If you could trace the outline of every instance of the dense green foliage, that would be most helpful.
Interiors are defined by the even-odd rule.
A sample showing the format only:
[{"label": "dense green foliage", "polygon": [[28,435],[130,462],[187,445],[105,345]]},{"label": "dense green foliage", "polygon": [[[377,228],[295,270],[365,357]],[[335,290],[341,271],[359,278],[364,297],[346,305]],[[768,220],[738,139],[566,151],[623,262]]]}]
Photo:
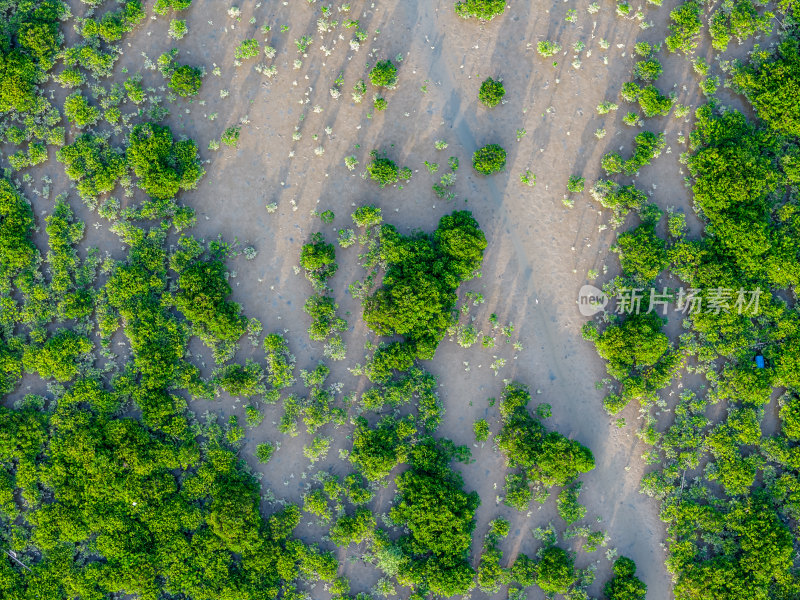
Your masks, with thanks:
[{"label": "dense green foliage", "polygon": [[726,50],[729,42],[735,36],[740,44],[746,39],[755,35],[762,33],[768,36],[772,31],[772,26],[771,22],[775,15],[769,11],[760,16],[756,7],[750,0],[726,0],[714,14],[709,21],[709,32],[711,36],[713,48],[720,51]]},{"label": "dense green foliage", "polygon": [[31,266],[37,253],[31,237],[34,226],[33,213],[29,203],[7,179],[0,178],[0,291],[5,295],[9,294],[11,282],[21,270]]},{"label": "dense green foliage", "polygon": [[335,274],[338,268],[335,258],[335,248],[332,244],[325,242],[324,237],[319,231],[311,236],[311,241],[302,247],[300,259],[300,265],[305,271],[306,276],[313,285],[316,290],[325,290],[327,280]]},{"label": "dense green foliage", "polygon": [[[660,295],[683,311],[680,341],[674,345],[667,336],[657,307],[646,315],[647,298],[643,297],[640,314],[625,309],[622,320],[611,316],[602,332],[596,323],[586,325],[584,335],[593,342],[619,387],[604,399],[605,408],[614,415],[632,400],[639,400],[642,422],[637,435],[652,448],[643,457],[659,467],[643,476],[642,491],[661,500],[661,517],[668,529],[667,567],[676,580],[674,591],[676,599],[757,600],[795,598],[800,582],[791,562],[796,554],[795,521],[800,513],[797,497],[797,390],[800,383],[796,361],[800,347],[800,321],[793,303],[782,299],[800,280],[800,219],[796,201],[797,151],[798,42],[791,32],[772,50],[754,49],[747,62],[734,61],[729,84],[750,101],[759,119],[752,123],[742,112],[712,102],[698,108],[688,151],[680,158],[689,170],[693,206],[704,227],[700,238],[686,238],[687,220],[678,212],[669,213],[666,241],[655,234],[659,213],[637,189],[605,181],[598,182],[592,195],[615,212],[615,225],[630,211],[638,212],[643,224],[617,238],[623,275],[605,288],[622,297],[626,288],[653,285],[653,279],[666,270],[680,281],[680,288]],[[709,20],[713,47],[722,51],[733,37],[741,39],[770,31],[771,13],[762,13],[748,0],[724,2]],[[689,1],[673,11],[669,50],[694,53],[701,28],[701,4]],[[619,559],[605,591],[607,598],[642,599],[646,590],[629,559]],[[667,399],[659,394],[683,367],[705,377],[701,390],[684,390],[666,417]],[[789,388],[780,401],[780,428],[764,438],[762,420],[776,388]],[[713,94],[720,82],[702,59],[693,63],[707,95]],[[634,84],[623,86],[623,98],[641,100],[642,91]],[[756,357],[764,359],[763,369],[756,365]]]},{"label": "dense green foliage", "polygon": [[398,79],[397,74],[397,67],[392,63],[389,59],[377,62],[369,74],[370,82],[375,86],[380,88],[382,87],[392,89],[396,87]]},{"label": "dense green foliage", "polygon": [[368,374],[373,381],[384,380],[394,367],[405,371],[413,362],[414,358],[431,359],[452,320],[451,312],[457,300],[456,291],[462,282],[471,279],[481,263],[487,240],[469,211],[457,211],[441,218],[438,227],[432,235],[419,233],[409,236],[400,235],[392,225],[381,225],[378,261],[386,267],[382,286],[363,299],[364,321],[375,333],[386,336],[396,335],[405,336],[402,344],[394,343],[378,351]]},{"label": "dense green foliage", "polygon": [[485,175],[493,174],[501,171],[505,168],[506,160],[506,151],[500,146],[496,144],[491,144],[481,148],[474,153],[472,161],[473,167],[478,173]]},{"label": "dense green foliage", "polygon": [[463,18],[475,17],[483,21],[490,20],[504,12],[506,5],[505,0],[460,0],[455,3],[455,11],[457,15]]},{"label": "dense green foliage", "polygon": [[181,190],[193,189],[204,172],[197,155],[197,146],[192,140],[174,141],[170,128],[152,123],[137,125],[132,129],[126,154],[127,159],[138,180],[139,187],[155,199],[168,199],[174,197]]},{"label": "dense green foliage", "polygon": [[119,182],[127,179],[128,170],[124,155],[111,147],[106,139],[89,133],[85,133],[76,138],[74,142],[59,149],[56,155],[57,159],[65,165],[65,170],[68,177],[77,183],[76,187],[83,198],[95,198],[100,195],[113,191]]},{"label": "dense green foliage", "polygon": [[445,596],[468,593],[473,587],[474,570],[470,567],[467,556],[471,543],[471,535],[475,525],[474,515],[480,501],[476,492],[468,494],[462,491],[462,478],[447,465],[455,452],[451,445],[438,443],[431,438],[424,438],[415,445],[411,453],[411,468],[396,478],[398,495],[394,508],[390,509],[389,517],[395,523],[404,526],[411,532],[401,538],[399,543],[405,558],[398,575],[398,579],[427,587],[433,594]]},{"label": "dense green foliage", "polygon": [[487,107],[491,108],[499,105],[506,93],[502,81],[493,79],[489,77],[482,82],[479,91],[479,101]]},{"label": "dense green foliage", "polygon": [[675,52],[679,51],[687,55],[693,54],[698,44],[697,40],[702,28],[702,23],[700,17],[702,5],[696,0],[689,0],[675,9],[669,14],[672,22],[669,27],[671,35],[667,37],[665,41],[667,47],[671,52]]},{"label": "dense green foliage", "polygon": [[395,162],[386,157],[379,157],[376,150],[371,153],[372,160],[367,166],[367,172],[372,180],[377,182],[381,188],[391,184],[396,183],[399,179],[399,170]]},{"label": "dense green foliage", "polygon": [[189,97],[197,94],[202,84],[202,72],[200,69],[186,65],[181,65],[174,70],[169,81],[169,88],[182,97]]},{"label": "dense green foliage", "polygon": [[506,503],[520,510],[526,510],[531,496],[529,485],[545,488],[568,485],[579,475],[594,469],[594,457],[588,448],[553,431],[548,432],[539,419],[531,415],[527,408],[531,395],[523,385],[513,383],[506,386],[500,406],[502,428],[495,438],[497,447],[504,454],[508,466],[517,472],[507,479]]},{"label": "dense green foliage", "polygon": [[762,51],[755,55],[755,60],[749,63],[740,64],[733,74],[731,80],[735,88],[746,96],[755,109],[759,117],[779,134],[796,136],[800,135],[800,108],[796,100],[800,92],[800,39],[788,36],[776,49],[773,53]]},{"label": "dense green foliage", "polygon": [[246,318],[240,314],[240,306],[225,299],[233,292],[225,276],[225,264],[218,258],[214,257],[207,260],[201,259],[178,269],[178,289],[172,296],[172,301],[192,325],[193,332],[216,350],[223,353],[245,333],[247,322]]},{"label": "dense green foliage", "polygon": [[614,562],[613,569],[614,576],[606,585],[604,589],[604,593],[607,600],[645,600],[647,587],[644,583],[635,576],[636,568],[635,562],[626,557],[620,557]]},{"label": "dense green foliage", "polygon": [[646,284],[653,281],[669,263],[664,240],[657,236],[654,223],[646,223],[633,230],[619,235],[613,249],[619,256],[623,275],[630,278],[637,284]]}]

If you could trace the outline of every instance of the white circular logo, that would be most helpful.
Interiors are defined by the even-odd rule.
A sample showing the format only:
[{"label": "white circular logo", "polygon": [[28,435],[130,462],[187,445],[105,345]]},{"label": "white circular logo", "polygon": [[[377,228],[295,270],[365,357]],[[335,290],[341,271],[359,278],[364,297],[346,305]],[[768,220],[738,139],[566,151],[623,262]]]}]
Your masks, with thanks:
[{"label": "white circular logo", "polygon": [[584,316],[590,317],[604,310],[609,301],[608,295],[600,289],[591,285],[583,285],[580,290],[578,300],[579,311]]}]

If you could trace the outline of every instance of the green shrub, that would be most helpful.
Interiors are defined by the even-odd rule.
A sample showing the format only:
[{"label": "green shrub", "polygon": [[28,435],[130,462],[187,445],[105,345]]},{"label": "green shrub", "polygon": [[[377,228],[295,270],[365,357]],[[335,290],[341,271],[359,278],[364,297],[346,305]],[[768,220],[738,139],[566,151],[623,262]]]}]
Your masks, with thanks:
[{"label": "green shrub", "polygon": [[796,440],[800,439],[800,396],[787,394],[784,399],[779,413],[781,421],[781,430],[786,437],[791,440]]},{"label": "green shrub", "polygon": [[245,60],[259,56],[260,50],[259,42],[255,39],[246,39],[237,46],[234,52],[235,59],[240,61]]},{"label": "green shrub", "polygon": [[702,23],[700,16],[702,5],[696,0],[689,0],[670,12],[671,23],[669,27],[671,34],[666,38],[665,42],[670,52],[682,52],[687,56],[693,54],[698,44],[697,40],[702,28]]},{"label": "green shrub", "polygon": [[559,493],[557,501],[557,507],[559,515],[569,526],[580,520],[586,515],[587,509],[578,502],[579,494],[582,486],[581,482],[577,482],[565,488]]},{"label": "green shrub", "polygon": [[379,61],[370,72],[369,75],[370,82],[375,86],[380,88],[383,87],[390,89],[395,88],[398,80],[397,73],[397,67],[391,62],[393,61],[386,59],[388,60]]},{"label": "green shrub", "polygon": [[142,76],[137,74],[137,75],[128,78],[123,85],[129,100],[133,103],[137,105],[143,102],[145,98],[145,92],[142,83]]},{"label": "green shrub", "polygon": [[367,172],[372,180],[377,182],[382,189],[387,185],[396,183],[399,178],[398,166],[391,160],[385,157],[379,157],[376,150],[371,153],[372,160],[367,166]]},{"label": "green shrub", "polygon": [[241,130],[241,126],[232,126],[225,129],[221,137],[221,141],[227,146],[232,147],[237,147],[239,139]]},{"label": "green shrub", "polygon": [[[449,467],[448,462],[457,453],[452,444],[441,444],[431,438],[424,438],[414,447],[411,468],[396,478],[398,494],[395,502],[388,515],[394,524],[404,527],[409,533],[401,537],[399,544],[411,564],[403,569],[402,575],[416,585],[425,585],[433,594],[447,596],[467,594],[473,587],[475,574],[466,558],[471,544],[476,511],[481,501],[476,492],[465,493],[461,476]],[[468,458],[469,452],[464,448],[464,459]]]},{"label": "green shrub", "polygon": [[550,546],[540,551],[536,584],[547,594],[565,594],[577,579],[572,558],[567,552],[556,546]]},{"label": "green shrub", "polygon": [[737,65],[730,80],[735,90],[744,94],[751,103],[759,117],[777,132],[787,135],[800,136],[800,108],[796,100],[800,78],[800,41],[788,36],[766,60],[755,60],[750,63]]},{"label": "green shrub", "polygon": [[636,567],[635,562],[626,557],[620,557],[613,563],[613,577],[606,585],[604,589],[604,594],[608,600],[645,600],[647,587],[642,581],[635,577]]},{"label": "green shrub", "polygon": [[537,565],[536,561],[524,554],[520,553],[512,565],[510,571],[510,579],[514,582],[524,587],[530,587],[536,583]]},{"label": "green shrub", "polygon": [[384,111],[388,107],[388,103],[385,98],[378,96],[374,98],[373,106],[376,111]]},{"label": "green shrub", "polygon": [[56,158],[65,165],[66,174],[72,180],[77,182],[77,189],[82,198],[95,198],[100,195],[112,191],[120,180],[127,180],[127,167],[124,155],[111,148],[106,139],[89,133],[84,133],[75,139],[72,144],[64,146],[57,151]]},{"label": "green shrub", "polygon": [[656,235],[654,226],[641,225],[632,231],[624,233],[617,238],[617,242],[613,249],[619,256],[623,274],[637,282],[643,284],[651,282],[665,269],[669,262],[664,241]]},{"label": "green shrub", "polygon": [[567,190],[572,193],[582,193],[585,188],[585,177],[574,175],[569,177],[567,184]]},{"label": "green shrub", "polygon": [[630,102],[635,102],[639,99],[640,90],[639,86],[634,82],[626,82],[621,89],[620,95],[625,101]]},{"label": "green shrub", "polygon": [[[246,332],[247,320],[240,312],[240,305],[226,299],[232,293],[232,289],[225,275],[225,265],[220,259],[198,261],[182,270],[178,278],[178,289],[172,296],[174,304],[192,324],[193,330],[203,341],[214,348],[222,348],[236,342]],[[247,374],[257,371],[254,367]]]},{"label": "green shrub", "polygon": [[64,105],[64,112],[70,122],[80,129],[96,124],[101,115],[98,109],[88,104],[88,100],[79,92],[75,92],[65,98]]},{"label": "green shrub", "polygon": [[42,76],[34,60],[16,49],[12,49],[0,55],[0,112],[16,111],[20,113],[25,113],[30,111],[35,107],[37,99],[36,86]]},{"label": "green shrub", "polygon": [[612,152],[604,155],[601,159],[601,168],[609,175],[617,174],[622,172],[624,167],[624,162],[621,156],[616,152]]},{"label": "green shrub", "polygon": [[259,462],[263,464],[267,463],[271,458],[275,450],[275,446],[268,442],[258,444],[256,451],[256,457]]},{"label": "green shrub", "polygon": [[505,476],[504,499],[504,503],[509,506],[521,512],[526,512],[529,508],[533,495],[529,482],[525,476],[518,474],[509,474]]},{"label": "green shrub", "polygon": [[490,108],[494,107],[502,101],[505,94],[505,90],[502,81],[490,78],[486,78],[480,86],[479,95],[479,99],[481,103]]},{"label": "green shrub", "polygon": [[86,83],[86,78],[80,70],[76,68],[65,68],[53,78],[64,87],[69,88],[79,87]]},{"label": "green shrub", "polygon": [[197,154],[197,146],[190,140],[174,141],[169,127],[151,123],[143,123],[135,126],[131,132],[126,155],[129,163],[138,178],[138,186],[155,199],[171,199],[181,190],[193,189],[204,172]]},{"label": "green shrub", "polygon": [[506,0],[460,0],[455,3],[454,9],[457,15],[463,18],[475,17],[481,20],[486,21],[492,20],[495,17],[500,15],[504,12],[506,5]]},{"label": "green shrub", "polygon": [[251,397],[264,394],[266,389],[262,382],[264,378],[264,374],[260,365],[248,359],[245,365],[235,364],[230,364],[214,372],[212,380],[216,388],[223,390],[232,396],[238,396]]},{"label": "green shrub", "polygon": [[484,419],[480,419],[473,424],[473,429],[475,436],[476,442],[485,442],[488,438],[490,434],[490,430],[488,422]]},{"label": "green shrub", "polygon": [[488,175],[502,171],[505,167],[506,161],[506,151],[500,146],[496,144],[490,144],[479,149],[473,155],[473,167],[479,174]]},{"label": "green shrub", "polygon": [[263,422],[264,416],[258,408],[258,407],[253,405],[249,405],[245,407],[245,414],[247,426],[253,428],[257,427]]},{"label": "green shrub", "polygon": [[290,352],[286,340],[279,334],[270,334],[265,337],[264,344],[264,348],[266,355],[268,378],[269,383],[274,387],[278,389],[283,389],[291,386],[295,383],[294,370],[295,358]]},{"label": "green shrub", "polygon": [[346,546],[352,543],[358,544],[369,539],[373,536],[376,525],[376,521],[370,510],[365,507],[357,508],[353,516],[343,516],[339,518],[330,530],[330,539],[338,546]]},{"label": "green shrub", "polygon": [[[634,47],[634,52],[639,56],[646,59],[656,50],[652,45],[646,42],[637,42]],[[660,47],[660,44],[657,46]]]},{"label": "green shrub", "polygon": [[332,298],[324,296],[315,295],[308,298],[304,306],[304,311],[313,319],[312,324],[308,330],[309,338],[315,341],[325,341],[329,336],[344,331],[347,327],[346,321],[335,314],[338,306]]},{"label": "green shrub", "polygon": [[382,212],[380,208],[373,206],[364,206],[356,209],[351,216],[354,223],[359,227],[364,227],[368,228],[382,223]]},{"label": "green shrub", "polygon": [[[510,468],[521,468],[534,483],[539,483],[547,487],[555,485],[566,485],[581,473],[585,473],[594,468],[594,458],[590,450],[579,443],[568,439],[556,432],[548,432],[539,420],[531,415],[526,407],[531,398],[527,388],[518,384],[512,383],[506,386],[500,407],[502,426],[495,439],[496,445],[504,455]],[[521,482],[514,482],[521,487]]]},{"label": "green shrub", "polygon": [[638,61],[634,67],[634,76],[637,78],[646,82],[655,81],[663,73],[663,68],[659,61],[653,58],[653,59]]},{"label": "green shrub", "polygon": [[709,30],[712,40],[712,47],[719,51],[725,51],[732,37],[736,36],[740,44],[746,39],[760,33],[769,36],[773,30],[771,20],[776,16],[771,12],[766,12],[760,16],[756,7],[750,0],[735,0],[737,1],[723,4],[714,14],[709,21]]},{"label": "green shrub", "polygon": [[674,101],[673,97],[662,95],[659,90],[652,85],[648,85],[640,90],[638,94],[638,101],[645,117],[666,116],[671,108]]},{"label": "green shrub", "polygon": [[381,228],[380,254],[386,265],[383,287],[363,300],[365,323],[379,335],[405,335],[405,342],[401,344],[390,344],[377,353],[368,373],[369,377],[385,377],[396,367],[411,366],[415,357],[426,359],[432,358],[452,319],[451,313],[456,301],[455,291],[462,281],[472,278],[480,265],[486,244],[485,236],[470,213],[466,211],[457,211],[442,218],[436,231],[431,236],[419,235],[408,237],[400,235],[393,226],[385,225]]},{"label": "green shrub", "polygon": [[553,56],[561,51],[561,47],[558,43],[547,40],[538,42],[537,47],[537,51],[543,58],[548,58]]},{"label": "green shrub", "polygon": [[82,20],[80,34],[84,37],[99,37],[109,43],[119,41],[125,33],[130,32],[147,17],[140,0],[128,0],[120,10],[106,12],[100,20],[90,19]]},{"label": "green shrub", "polygon": [[175,69],[170,78],[169,87],[181,97],[189,97],[197,94],[202,84],[202,70],[186,65],[182,65]]},{"label": "green shrub", "polygon": [[192,0],[156,0],[152,10],[159,15],[166,15],[170,10],[175,11],[181,11],[187,9],[191,4]]},{"label": "green shrub", "polygon": [[648,371],[666,357],[670,349],[669,339],[661,331],[663,323],[656,314],[632,314],[618,325],[609,326],[600,334],[595,343],[599,355],[608,361],[606,367],[610,376],[622,380],[632,372]]},{"label": "green shrub", "polygon": [[185,20],[171,19],[168,31],[168,36],[176,40],[179,40],[186,36],[188,32],[188,28]]},{"label": "green shrub", "polygon": [[0,394],[7,394],[13,391],[18,381],[22,378],[23,372],[22,352],[23,348],[22,342],[16,338],[12,338],[7,341],[0,340]]},{"label": "green shrub", "polygon": [[336,273],[338,266],[335,260],[335,247],[325,241],[323,236],[319,231],[312,235],[311,241],[303,246],[301,251],[300,262],[301,267],[305,270],[306,276],[316,289],[320,290],[324,289],[326,285],[326,281]]},{"label": "green shrub", "polygon": [[87,338],[71,330],[59,329],[41,346],[27,346],[24,351],[22,359],[25,370],[31,373],[37,373],[44,379],[54,379],[59,382],[66,382],[78,375],[79,371],[78,361],[81,356],[89,353],[93,348],[91,341]]}]

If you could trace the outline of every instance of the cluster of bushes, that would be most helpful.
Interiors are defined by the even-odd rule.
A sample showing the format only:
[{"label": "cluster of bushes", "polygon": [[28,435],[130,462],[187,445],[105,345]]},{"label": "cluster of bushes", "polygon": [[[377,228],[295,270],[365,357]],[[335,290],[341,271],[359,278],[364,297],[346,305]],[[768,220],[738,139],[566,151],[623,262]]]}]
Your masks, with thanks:
[{"label": "cluster of bushes", "polygon": [[107,140],[103,137],[89,133],[84,133],[77,137],[72,144],[66,145],[59,149],[56,154],[56,158],[65,165],[65,170],[68,177],[76,183],[76,188],[83,199],[94,199],[103,194],[113,191],[119,182],[129,183],[128,178],[128,168],[124,154],[111,147]]},{"label": "cluster of bushes", "polygon": [[[338,406],[334,406],[335,400],[335,392],[329,388],[323,386],[331,370],[321,362],[316,368],[311,371],[301,370],[300,374],[304,384],[309,391],[307,396],[302,399],[292,394],[284,400],[284,414],[279,421],[279,431],[293,436],[297,434],[297,427],[300,420],[304,422],[307,433],[314,435],[322,428],[331,423],[338,427],[346,422],[346,411]],[[326,452],[327,448],[320,448]]]},{"label": "cluster of bushes", "polygon": [[500,146],[496,144],[490,144],[479,149],[473,155],[473,168],[479,173],[485,175],[490,175],[501,171],[505,168],[506,162],[506,151]]},{"label": "cluster of bushes", "polygon": [[[259,513],[260,495],[258,486],[232,450],[226,448],[220,427],[213,425],[201,427],[206,443],[160,437],[134,418],[110,418],[119,411],[121,397],[117,388],[106,389],[97,379],[80,380],[44,409],[33,401],[18,409],[0,408],[0,431],[2,438],[0,480],[5,501],[0,504],[0,519],[23,519],[27,526],[19,529],[10,544],[28,570],[14,569],[5,561],[0,589],[4,598],[19,598],[41,595],[45,589],[60,596],[112,595],[121,589],[141,597],[162,592],[196,598],[245,594],[256,598],[267,589],[276,594],[285,584],[300,577],[333,581],[338,566],[332,554],[322,553],[292,538],[292,531],[300,522],[300,510],[291,504],[267,519]],[[215,569],[208,569],[207,556],[214,555]],[[20,494],[19,499],[5,497],[6,490]]]},{"label": "cluster of bushes", "polygon": [[47,0],[42,2],[10,3],[3,8],[4,20],[0,35],[0,112],[23,114],[40,111],[45,106],[41,103],[37,85],[46,80],[46,74],[54,65],[64,39],[59,30],[59,21],[67,14],[67,6],[58,0]]},{"label": "cluster of bushes", "polygon": [[[124,221],[115,229],[130,251],[125,261],[108,261],[109,280],[101,290],[93,291],[94,254],[81,261],[75,247],[83,236],[83,224],[75,220],[69,205],[60,198],[46,221],[50,248],[42,264],[30,237],[34,225],[31,207],[7,180],[0,180],[0,268],[5,298],[18,286],[20,305],[0,337],[0,362],[3,366],[2,394],[12,391],[23,369],[70,387],[51,387],[52,400],[29,396],[13,409],[0,407],[0,524],[17,528],[8,545],[28,570],[2,565],[0,596],[18,598],[48,594],[75,597],[111,596],[121,591],[143,597],[167,593],[196,597],[276,594],[299,579],[335,581],[337,566],[334,556],[306,546],[291,536],[301,517],[298,508],[290,505],[266,519],[260,512],[261,489],[235,453],[242,434],[235,419],[223,428],[212,419],[202,424],[194,421],[180,392],[207,398],[214,388],[250,398],[264,393],[263,372],[258,363],[230,364],[215,371],[211,382],[202,382],[197,367],[187,361],[186,346],[190,329],[178,314],[186,314],[193,330],[216,341],[232,342],[243,333],[245,324],[237,306],[226,299],[230,292],[224,273],[225,245],[214,241],[209,250],[192,238],[182,237],[174,251],[166,252],[166,226],[146,231]],[[131,351],[131,360],[105,378],[86,358],[94,349],[84,320],[96,306],[99,330],[106,346],[122,321]],[[291,384],[291,358],[281,337],[267,336],[269,382],[279,388]],[[9,326],[30,326],[30,343],[8,336]],[[267,461],[275,446],[259,444],[258,460]],[[247,425],[256,425],[262,416],[251,406]],[[60,326],[71,317],[82,319],[74,328]],[[60,323],[49,335],[43,325],[55,319]],[[215,568],[209,571],[206,557],[214,555]],[[132,412],[131,400],[142,418],[130,418]],[[46,265],[47,279],[39,270]]]},{"label": "cluster of bushes", "polygon": [[366,171],[372,180],[378,183],[381,188],[396,183],[401,180],[409,180],[412,175],[411,169],[407,167],[399,168],[396,163],[384,155],[380,155],[375,149],[370,153],[371,159]]},{"label": "cluster of bushes", "polygon": [[657,135],[648,131],[644,131],[636,135],[634,152],[630,159],[623,160],[620,154],[616,152],[606,154],[602,157],[601,165],[608,175],[623,173],[627,175],[634,175],[643,167],[649,165],[652,160],[659,157],[666,145],[663,132]]},{"label": "cluster of bushes", "polygon": [[737,64],[731,76],[731,84],[736,91],[745,95],[754,108],[759,117],[774,130],[784,135],[800,136],[800,108],[792,99],[796,97],[798,82],[800,75],[800,40],[792,36],[787,36],[772,52],[764,51],[755,54],[751,62]]},{"label": "cluster of bushes", "polygon": [[454,9],[457,15],[463,18],[475,17],[482,21],[489,21],[503,13],[506,6],[505,0],[460,0],[455,3]]},{"label": "cluster of bushes", "polygon": [[450,441],[438,441],[426,436],[411,448],[410,468],[396,478],[398,493],[394,505],[389,512],[389,519],[395,524],[403,527],[409,532],[400,537],[398,544],[404,555],[397,576],[398,582],[429,590],[433,594],[443,596],[466,594],[474,587],[475,572],[469,564],[468,556],[475,524],[475,513],[480,503],[477,492],[463,492],[463,479],[448,465],[452,458],[467,460],[470,454],[466,447],[455,448]]},{"label": "cluster of bushes", "polygon": [[590,450],[579,443],[553,431],[548,432],[538,416],[532,416],[526,407],[531,398],[528,390],[520,384],[511,383],[505,387],[500,405],[501,429],[495,438],[495,444],[505,457],[508,466],[515,471],[507,476],[505,498],[506,504],[525,512],[533,495],[529,486],[533,485],[544,492],[539,498],[545,498],[547,489],[553,486],[565,486],[574,481],[576,477],[594,468],[594,458]]},{"label": "cluster of bushes", "polygon": [[194,141],[190,140],[175,141],[169,127],[150,122],[137,125],[132,129],[126,153],[128,163],[138,179],[137,183],[142,190],[156,199],[167,199],[175,197],[180,190],[194,189],[204,170],[197,155],[197,147]]},{"label": "cluster of bushes", "polygon": [[693,54],[698,45],[698,39],[702,29],[702,22],[700,18],[702,4],[696,0],[689,0],[676,8],[670,13],[671,23],[669,27],[670,34],[665,41],[667,48],[672,52],[681,52],[687,56]]},{"label": "cluster of bushes", "polygon": [[224,247],[212,246],[210,254],[205,255],[203,247],[190,237],[184,236],[179,240],[179,247],[184,251],[180,256],[180,260],[172,260],[171,265],[177,276],[177,289],[164,298],[167,302],[171,302],[186,318],[191,325],[193,334],[199,337],[214,350],[215,357],[219,359],[232,356],[235,351],[237,341],[243,336],[247,328],[247,319],[241,314],[239,305],[226,299],[233,291],[226,277],[225,256]]},{"label": "cluster of bushes", "polygon": [[177,48],[158,57],[158,66],[161,73],[168,82],[168,87],[179,96],[185,98],[194,96],[199,92],[204,74],[204,69],[185,65],[181,65],[176,62],[178,52]]},{"label": "cluster of bushes", "polygon": [[501,80],[495,80],[491,78],[488,78],[482,82],[479,91],[479,101],[488,108],[492,108],[501,103],[505,95],[505,89]]},{"label": "cluster of bushes", "polygon": [[469,211],[457,211],[441,218],[438,228],[431,234],[402,235],[391,225],[382,225],[379,230],[380,236],[377,260],[386,268],[381,287],[363,299],[363,317],[366,324],[376,333],[383,336],[404,336],[403,342],[395,342],[378,348],[365,372],[372,381],[382,382],[388,380],[393,370],[405,371],[412,366],[414,359],[431,359],[453,318],[451,314],[457,300],[456,291],[461,283],[472,278],[481,264],[487,240]]},{"label": "cluster of bushes", "polygon": [[340,334],[347,329],[347,322],[335,314],[339,306],[332,297],[324,294],[328,291],[327,282],[336,272],[338,268],[335,258],[335,247],[325,241],[322,233],[318,232],[312,235],[311,242],[304,245],[301,251],[300,263],[304,270],[307,277],[318,293],[309,297],[304,306],[304,310],[312,319],[312,323],[308,330],[309,336],[312,340],[326,342],[324,351],[326,356],[335,360],[340,360],[344,358],[346,353],[346,346]]},{"label": "cluster of bushes", "polygon": [[420,423],[427,431],[432,432],[436,430],[440,424],[444,409],[436,391],[437,381],[435,377],[429,373],[416,367],[411,367],[406,373],[366,390],[360,397],[360,404],[366,410],[379,411],[386,407],[394,409],[415,401]]},{"label": "cluster of bushes", "polygon": [[604,592],[607,600],[645,600],[647,587],[644,583],[635,576],[636,568],[634,561],[626,557],[620,557],[613,563],[613,578],[605,585]]},{"label": "cluster of bushes", "polygon": [[604,400],[604,406],[610,414],[619,413],[631,400],[637,400],[646,406],[656,402],[658,390],[665,388],[684,364],[682,352],[674,349],[668,338],[662,331],[664,323],[655,313],[643,313],[632,314],[619,323],[609,325],[600,333],[593,322],[586,323],[583,331],[585,339],[593,341],[599,355],[606,360],[606,368],[609,375],[619,381],[619,393],[609,394]]},{"label": "cluster of bushes", "polygon": [[127,33],[132,31],[147,17],[140,0],[127,0],[119,10],[105,12],[101,19],[88,18],[84,19],[77,19],[77,23],[80,29],[80,34],[86,39],[99,38],[108,43],[119,41]]},{"label": "cluster of bushes", "polygon": [[769,37],[772,31],[772,21],[775,17],[774,13],[769,12],[759,15],[757,8],[750,0],[727,0],[718,8],[709,21],[709,30],[712,40],[712,46],[715,50],[722,51],[726,50],[731,39],[735,36],[740,44],[746,39],[761,33]]},{"label": "cluster of bushes", "polygon": [[[675,597],[681,600],[703,597],[727,599],[788,598],[798,593],[798,578],[788,565],[795,548],[790,528],[800,512],[795,492],[798,472],[795,399],[800,380],[795,360],[800,346],[800,317],[777,294],[795,286],[800,278],[800,217],[792,194],[798,181],[797,152],[791,137],[800,132],[795,93],[800,76],[798,42],[790,33],[774,49],[753,51],[748,62],[735,61],[730,78],[731,87],[749,99],[760,120],[751,122],[739,111],[718,106],[714,100],[698,109],[688,152],[681,157],[689,171],[693,205],[705,228],[700,239],[685,239],[686,221],[674,212],[667,221],[668,240],[657,237],[654,226],[661,214],[637,188],[601,180],[592,191],[596,199],[614,211],[617,224],[631,211],[638,212],[643,224],[619,236],[616,246],[624,276],[606,289],[612,294],[624,287],[644,287],[666,268],[681,281],[681,289],[666,295],[668,300],[687,303],[686,287],[700,299],[692,310],[685,311],[680,347],[676,349],[662,330],[664,323],[656,314],[632,314],[621,320],[612,317],[602,333],[594,323],[583,330],[606,361],[609,375],[619,381],[619,390],[603,400],[608,412],[617,413],[631,400],[641,401],[643,424],[637,435],[652,448],[644,456],[647,462],[661,465],[642,479],[642,491],[661,500],[661,518],[668,525],[668,568],[675,578]],[[760,16],[755,6],[746,0],[726,3],[712,16],[710,27],[714,48],[724,50],[732,36],[742,39],[770,29],[770,13]],[[709,388],[700,395],[688,390],[681,394],[670,423],[649,413],[654,404],[663,409],[668,403],[657,394],[692,357],[690,370],[706,376]],[[701,28],[699,3],[690,1],[673,10],[669,50],[693,53]],[[605,591],[607,598],[643,598],[646,590],[636,577],[633,562],[620,558]],[[781,401],[781,429],[769,438],[762,437],[762,420],[776,386],[790,389]],[[622,97],[638,99],[641,90],[634,84],[625,84]],[[723,403],[727,410],[714,419],[709,405]],[[706,63],[696,61],[696,71],[707,76]],[[710,78],[705,87],[710,93],[720,81]],[[753,360],[760,355],[765,363],[762,369]],[[761,293],[754,305],[752,292]]]}]

